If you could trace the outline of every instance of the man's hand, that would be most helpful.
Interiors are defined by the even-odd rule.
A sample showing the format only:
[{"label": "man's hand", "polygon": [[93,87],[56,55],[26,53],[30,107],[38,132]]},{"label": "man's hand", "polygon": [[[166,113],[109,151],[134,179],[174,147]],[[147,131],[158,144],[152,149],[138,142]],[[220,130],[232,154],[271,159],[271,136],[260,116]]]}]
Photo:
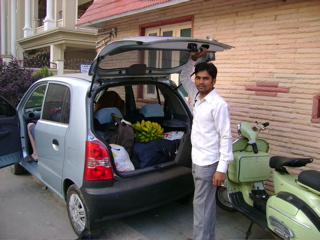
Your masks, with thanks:
[{"label": "man's hand", "polygon": [[192,56],[191,54],[191,59],[194,61],[198,60],[199,58],[206,54],[207,48],[203,47],[200,48],[202,49],[200,49],[196,52],[191,52]]},{"label": "man's hand", "polygon": [[221,186],[225,181],[226,177],[226,174],[221,172],[217,172],[217,170],[214,175],[212,180],[213,184],[213,185],[217,186]]}]

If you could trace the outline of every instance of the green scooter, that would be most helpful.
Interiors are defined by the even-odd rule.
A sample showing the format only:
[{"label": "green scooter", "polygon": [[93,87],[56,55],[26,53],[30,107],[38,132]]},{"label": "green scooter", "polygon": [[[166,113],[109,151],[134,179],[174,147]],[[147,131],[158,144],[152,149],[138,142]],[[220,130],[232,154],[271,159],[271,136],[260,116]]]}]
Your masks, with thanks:
[{"label": "green scooter", "polygon": [[[268,153],[268,143],[264,140],[258,138],[259,132],[263,130],[270,124],[266,123],[253,125],[243,122],[237,125],[240,138],[233,143],[234,161],[229,164],[227,179],[227,188],[222,188],[217,191],[217,204],[228,210],[236,210],[252,221],[246,233],[246,240],[250,236],[252,225],[257,224],[274,235],[284,239],[320,239],[320,171],[312,170],[306,170],[301,172],[298,176],[293,174],[289,173],[285,167],[303,167],[314,160],[311,158],[293,158],[278,156],[274,156],[270,157]],[[270,178],[271,173],[274,186],[274,194],[270,195],[266,192],[264,182]],[[221,197],[227,189],[228,201],[223,202]]]}]

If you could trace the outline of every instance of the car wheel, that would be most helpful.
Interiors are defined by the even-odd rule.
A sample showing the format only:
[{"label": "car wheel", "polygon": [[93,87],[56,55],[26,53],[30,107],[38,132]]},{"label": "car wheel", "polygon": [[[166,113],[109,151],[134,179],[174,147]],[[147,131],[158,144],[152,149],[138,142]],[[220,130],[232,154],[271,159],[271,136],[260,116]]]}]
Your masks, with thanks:
[{"label": "car wheel", "polygon": [[227,188],[223,186],[221,186],[217,188],[216,195],[216,202],[219,207],[225,210],[230,211],[236,211],[236,210],[231,203],[228,196]]},{"label": "car wheel", "polygon": [[19,175],[24,173],[27,171],[19,164],[15,164],[11,165],[11,172],[15,175]]},{"label": "car wheel", "polygon": [[86,204],[82,195],[80,191],[75,185],[71,185],[67,191],[67,209],[70,222],[76,234],[79,236],[83,231],[86,228],[90,230],[88,224],[89,220],[87,208]]}]

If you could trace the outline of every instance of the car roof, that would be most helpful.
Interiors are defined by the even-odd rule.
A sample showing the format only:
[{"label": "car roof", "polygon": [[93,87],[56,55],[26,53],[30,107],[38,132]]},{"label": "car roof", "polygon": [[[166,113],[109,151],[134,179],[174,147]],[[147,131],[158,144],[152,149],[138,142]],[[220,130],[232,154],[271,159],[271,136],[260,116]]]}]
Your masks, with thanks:
[{"label": "car roof", "polygon": [[76,86],[79,87],[81,86],[86,89],[85,92],[90,86],[92,77],[87,74],[89,73],[73,73],[69,74],[57,75],[47,77],[40,79],[36,82],[38,84],[50,82],[48,83],[66,83],[72,86]]},{"label": "car roof", "polygon": [[56,78],[57,77],[63,77],[72,78],[81,79],[86,81],[91,82],[92,77],[88,75],[87,71],[86,73],[69,73],[61,75],[57,75],[53,76]]}]

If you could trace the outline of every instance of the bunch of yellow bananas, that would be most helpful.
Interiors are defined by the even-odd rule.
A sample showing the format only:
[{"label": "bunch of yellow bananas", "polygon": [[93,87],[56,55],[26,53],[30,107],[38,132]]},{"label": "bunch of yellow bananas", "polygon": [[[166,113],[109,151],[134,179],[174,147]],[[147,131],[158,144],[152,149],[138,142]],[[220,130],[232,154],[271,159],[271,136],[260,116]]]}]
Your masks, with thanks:
[{"label": "bunch of yellow bananas", "polygon": [[141,122],[138,122],[134,124],[132,124],[132,126],[136,131],[141,142],[147,142],[156,139],[163,138],[163,134],[162,134],[164,129],[161,126],[161,125],[155,122],[146,121],[142,120]]}]

